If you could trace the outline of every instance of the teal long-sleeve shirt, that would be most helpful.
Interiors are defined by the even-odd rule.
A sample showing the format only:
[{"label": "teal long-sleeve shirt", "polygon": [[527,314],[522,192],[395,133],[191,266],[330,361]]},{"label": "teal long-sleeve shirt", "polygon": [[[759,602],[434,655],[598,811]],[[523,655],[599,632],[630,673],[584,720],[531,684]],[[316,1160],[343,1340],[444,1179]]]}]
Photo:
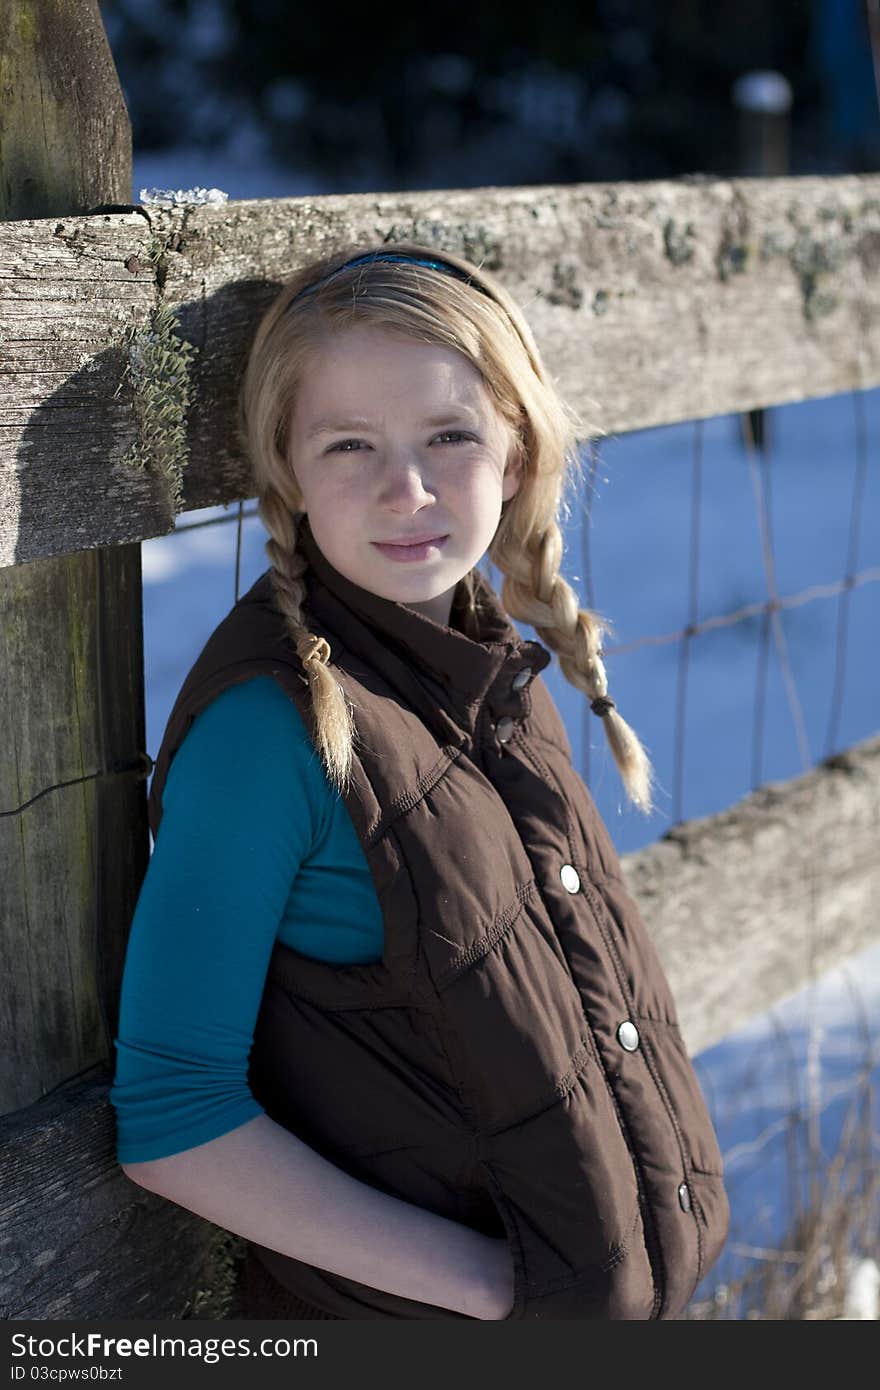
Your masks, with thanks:
[{"label": "teal long-sleeve shirt", "polygon": [[370,871],[345,803],[329,782],[294,703],[270,676],[258,676],[223,691],[192,723],[170,766],[163,797],[163,816],[134,914],[125,963],[111,1100],[117,1119],[117,1160],[130,1164],[166,1156],[214,1139],[264,1112],[247,1084],[248,1059],[271,952],[276,939],[308,956],[331,962],[364,963],[382,958],[383,922]]}]

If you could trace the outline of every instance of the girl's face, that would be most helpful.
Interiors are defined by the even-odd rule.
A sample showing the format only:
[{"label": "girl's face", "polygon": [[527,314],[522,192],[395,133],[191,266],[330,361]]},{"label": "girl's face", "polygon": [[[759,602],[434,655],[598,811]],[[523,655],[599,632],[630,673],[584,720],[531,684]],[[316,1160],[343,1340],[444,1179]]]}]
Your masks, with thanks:
[{"label": "girl's face", "polygon": [[[327,338],[311,356],[302,380],[291,420],[289,456],[314,538],[325,557],[346,578],[374,594],[402,603],[446,626],[457,582],[482,558],[496,531],[503,503],[519,489],[520,470],[513,462],[513,433],[495,406],[478,370],[460,352],[363,324]],[[445,538],[420,548],[400,549],[400,542]]]}]

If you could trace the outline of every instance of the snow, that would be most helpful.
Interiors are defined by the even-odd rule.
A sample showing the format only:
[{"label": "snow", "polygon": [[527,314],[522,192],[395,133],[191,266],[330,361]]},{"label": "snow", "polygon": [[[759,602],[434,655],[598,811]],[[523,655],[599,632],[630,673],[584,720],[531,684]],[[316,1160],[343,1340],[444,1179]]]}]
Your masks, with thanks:
[{"label": "snow", "polygon": [[735,103],[743,109],[770,114],[781,114],[789,111],[792,103],[792,86],[782,73],[772,70],[756,70],[745,73],[734,82],[732,89],[732,96]]},{"label": "snow", "polygon": [[850,1265],[844,1317],[849,1320],[880,1320],[880,1268],[874,1260],[867,1258],[859,1260],[853,1260]]}]

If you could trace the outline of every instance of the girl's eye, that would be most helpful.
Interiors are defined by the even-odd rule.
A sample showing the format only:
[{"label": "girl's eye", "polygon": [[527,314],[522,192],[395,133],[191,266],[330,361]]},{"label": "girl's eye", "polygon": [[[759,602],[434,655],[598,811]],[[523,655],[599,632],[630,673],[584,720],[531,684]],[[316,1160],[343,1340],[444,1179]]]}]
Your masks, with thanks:
[{"label": "girl's eye", "polygon": [[[476,437],[465,432],[457,431],[445,431],[435,437],[440,440],[447,439],[457,439],[466,442],[475,441]],[[349,449],[348,446],[353,445],[357,446],[364,442],[357,439],[347,439],[330,446],[329,452],[337,451],[346,452],[353,452],[359,450]]]}]

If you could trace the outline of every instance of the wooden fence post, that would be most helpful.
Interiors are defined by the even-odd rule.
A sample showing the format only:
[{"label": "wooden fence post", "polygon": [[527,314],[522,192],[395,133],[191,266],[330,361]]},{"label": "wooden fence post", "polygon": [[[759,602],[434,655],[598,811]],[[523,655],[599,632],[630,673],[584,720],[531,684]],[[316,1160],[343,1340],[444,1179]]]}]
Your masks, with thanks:
[{"label": "wooden fence post", "polygon": [[[140,543],[135,541],[0,568],[0,979],[0,1317],[77,1317],[84,1307],[116,1316],[175,1316],[185,1304],[214,1228],[179,1209],[160,1211],[115,1165],[113,1119],[107,1096],[117,1024],[117,1002],[128,929],[149,858],[146,795],[143,641]],[[0,220],[79,215],[103,203],[131,202],[131,136],[129,120],[96,0],[7,0],[0,15]],[[72,1144],[68,1120],[72,1106],[80,1117]],[[94,1234],[82,1243],[81,1222]]]},{"label": "wooden fence post", "polygon": [[[24,1106],[88,1067],[110,1060],[126,930],[149,856],[143,774],[101,775],[116,763],[129,762],[145,747],[140,546],[133,544],[91,549],[0,569],[0,607],[4,637],[0,714],[4,746],[16,755],[0,762],[0,809],[7,811],[0,834],[4,904],[0,949],[5,962],[7,1007],[0,1063],[0,1114]],[[129,202],[131,195],[131,136],[128,118],[96,0],[60,0],[50,5],[11,0],[2,27],[3,75],[0,104],[4,133],[0,153],[0,215],[5,220],[81,213],[101,202]]]}]

